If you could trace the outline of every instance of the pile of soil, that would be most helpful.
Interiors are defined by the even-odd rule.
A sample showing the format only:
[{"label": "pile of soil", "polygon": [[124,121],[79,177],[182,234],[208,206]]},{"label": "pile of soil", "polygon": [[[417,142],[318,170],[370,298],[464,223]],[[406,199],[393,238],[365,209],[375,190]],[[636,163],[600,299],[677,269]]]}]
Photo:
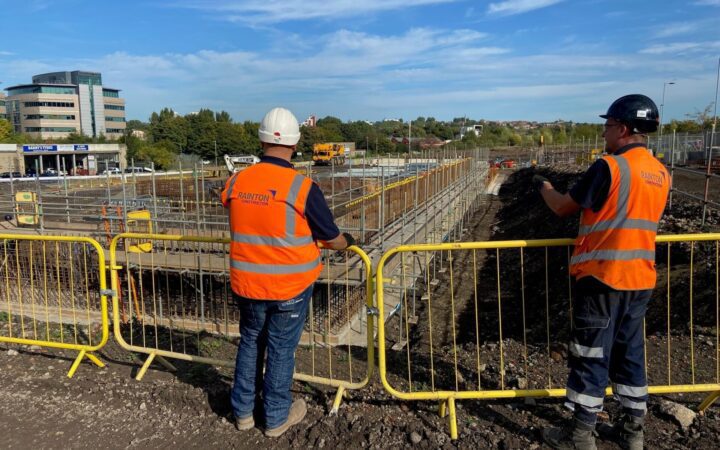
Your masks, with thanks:
[{"label": "pile of soil", "polygon": [[[438,418],[436,402],[403,402],[386,395],[376,375],[366,389],[349,393],[337,415],[329,416],[334,392],[323,387],[296,382],[293,388],[295,397],[308,401],[308,416],[279,439],[266,439],[259,429],[239,433],[232,424],[229,394],[233,373],[214,367],[177,363],[178,372],[169,372],[154,364],[141,383],[131,379],[141,362],[111,340],[98,356],[109,365],[102,370],[84,362],[72,380],[65,377],[75,353],[14,345],[0,345],[0,429],[6,448],[91,447],[124,448],[256,448],[372,448],[407,447],[430,448],[541,448],[541,428],[559,424],[569,417],[561,399],[458,401],[459,440],[450,441],[446,419]],[[495,253],[453,255],[455,317],[449,307],[449,269],[437,274],[432,305],[417,299],[418,324],[410,326],[410,343],[397,351],[390,350],[400,321],[393,319],[388,324],[388,381],[400,389],[460,388],[465,389],[505,387],[563,387],[566,371],[567,348],[564,343],[567,322],[566,255],[564,250],[543,255],[524,254],[525,273],[530,291],[523,317],[517,294],[517,253],[501,257],[501,286],[502,308],[498,311]],[[648,359],[650,382],[664,385],[669,355],[674,383],[691,382],[689,336],[693,333],[696,383],[716,379],[715,305],[701,303],[692,328],[688,321],[687,294],[673,291],[670,338],[673,344],[668,352],[666,293],[661,287],[656,292],[657,306],[648,321]],[[469,221],[463,241],[574,237],[578,221],[555,218],[530,186],[531,168],[512,173],[497,197],[488,197],[486,205]],[[714,448],[720,440],[720,408],[716,405],[683,429],[661,403],[667,399],[694,409],[704,395],[651,396],[645,438],[655,448]],[[690,254],[694,259],[695,295],[702,297],[710,288],[712,247],[674,244],[670,252],[674,291],[687,288]],[[720,231],[720,214],[712,211],[703,230],[699,226],[698,205],[677,199],[661,223],[662,233]],[[582,173],[571,166],[538,170],[563,191]],[[430,327],[424,319],[430,311],[433,316],[433,372],[429,370]],[[473,283],[482,279],[481,301],[475,304]],[[552,268],[548,276],[553,289],[543,293],[546,267]],[[619,412],[615,401],[606,402],[609,418]],[[503,313],[503,340],[499,341],[498,314]],[[299,366],[307,365],[307,352],[299,351]],[[547,340],[546,322],[557,328]],[[611,443],[599,442],[600,449],[619,448]],[[407,349],[420,349],[427,347],[408,356]],[[476,310],[483,324],[477,328]],[[660,286],[665,280],[660,266]],[[455,332],[450,326],[457,319]]]}]

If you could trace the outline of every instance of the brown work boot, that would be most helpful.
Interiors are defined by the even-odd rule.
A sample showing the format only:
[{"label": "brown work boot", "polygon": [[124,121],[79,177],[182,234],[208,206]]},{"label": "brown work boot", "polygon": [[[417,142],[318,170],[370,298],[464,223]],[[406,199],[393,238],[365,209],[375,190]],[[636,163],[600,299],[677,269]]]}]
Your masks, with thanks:
[{"label": "brown work boot", "polygon": [[255,424],[254,419],[252,415],[244,418],[235,418],[235,426],[238,431],[245,431],[254,428]]},{"label": "brown work boot", "polygon": [[577,420],[574,420],[572,424],[561,428],[547,428],[543,430],[543,438],[546,444],[554,449],[565,450],[596,450],[596,446],[594,432],[594,427]]},{"label": "brown work boot", "polygon": [[598,433],[601,438],[613,441],[626,450],[643,450],[644,446],[644,430],[643,432],[644,417],[637,417],[625,414],[612,426],[605,424],[598,425]]},{"label": "brown work boot", "polygon": [[290,427],[302,421],[306,414],[307,408],[305,401],[301,399],[294,401],[289,410],[288,418],[285,423],[275,428],[266,430],[264,434],[268,437],[278,437],[285,433]]}]

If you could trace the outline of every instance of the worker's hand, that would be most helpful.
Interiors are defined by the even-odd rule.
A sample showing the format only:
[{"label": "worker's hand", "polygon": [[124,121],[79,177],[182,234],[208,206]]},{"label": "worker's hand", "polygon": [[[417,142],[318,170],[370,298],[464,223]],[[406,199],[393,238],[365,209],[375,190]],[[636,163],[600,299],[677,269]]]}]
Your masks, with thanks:
[{"label": "worker's hand", "polygon": [[550,181],[546,178],[540,175],[535,174],[532,178],[532,184],[538,191],[542,190],[543,187],[545,183]]},{"label": "worker's hand", "polygon": [[347,242],[348,246],[349,247],[356,244],[356,241],[354,237],[350,234],[344,231],[343,236]]}]

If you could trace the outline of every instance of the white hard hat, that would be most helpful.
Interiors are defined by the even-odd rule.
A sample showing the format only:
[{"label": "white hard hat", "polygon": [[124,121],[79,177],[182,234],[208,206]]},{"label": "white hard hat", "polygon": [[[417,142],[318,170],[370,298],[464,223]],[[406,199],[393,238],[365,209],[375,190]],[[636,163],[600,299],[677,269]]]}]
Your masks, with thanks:
[{"label": "white hard hat", "polygon": [[296,145],[300,138],[299,124],[295,116],[288,109],[277,107],[271,110],[266,114],[261,123],[258,132],[259,138],[261,142],[290,146]]}]

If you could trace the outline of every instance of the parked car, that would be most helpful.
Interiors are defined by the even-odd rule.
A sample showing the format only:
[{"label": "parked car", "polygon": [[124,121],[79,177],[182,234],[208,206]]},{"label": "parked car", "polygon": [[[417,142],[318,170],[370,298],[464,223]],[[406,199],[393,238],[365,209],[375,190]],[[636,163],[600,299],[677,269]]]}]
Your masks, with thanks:
[{"label": "parked car", "polygon": [[57,169],[51,168],[47,168],[46,170],[39,175],[42,177],[55,177],[62,176],[66,175],[66,172],[61,170],[59,172]]},{"label": "parked car", "polygon": [[125,173],[152,173],[152,169],[151,168],[143,167],[129,167],[125,169]]},{"label": "parked car", "polygon": [[22,176],[23,175],[19,172],[2,172],[4,173],[0,173],[0,178],[21,178]]},{"label": "parked car", "polygon": [[105,175],[109,174],[112,175],[116,174],[120,174],[123,172],[117,167],[111,167],[104,170],[99,174],[101,175]]}]

